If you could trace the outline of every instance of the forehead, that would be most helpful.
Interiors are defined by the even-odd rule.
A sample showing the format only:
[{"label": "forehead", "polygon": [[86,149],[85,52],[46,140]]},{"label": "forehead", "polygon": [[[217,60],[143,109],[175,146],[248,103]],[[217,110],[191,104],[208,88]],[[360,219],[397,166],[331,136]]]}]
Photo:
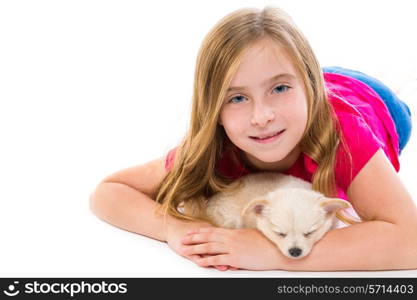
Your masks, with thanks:
[{"label": "forehead", "polygon": [[252,85],[255,86],[267,83],[266,80],[270,79],[274,76],[284,74],[281,78],[288,80],[295,80],[297,77],[293,63],[288,55],[282,46],[268,38],[259,41],[243,52],[240,64],[230,83],[229,88],[240,86],[244,87]]}]

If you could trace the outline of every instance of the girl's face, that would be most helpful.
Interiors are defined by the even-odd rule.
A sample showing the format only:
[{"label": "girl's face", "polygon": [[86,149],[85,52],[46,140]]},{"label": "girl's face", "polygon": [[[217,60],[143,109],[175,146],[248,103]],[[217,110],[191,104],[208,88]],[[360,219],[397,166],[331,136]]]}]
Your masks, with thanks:
[{"label": "girl's face", "polygon": [[244,54],[242,61],[235,75],[230,84],[228,92],[221,109],[219,123],[223,126],[228,137],[237,147],[241,149],[249,162],[254,166],[260,169],[282,171],[288,169],[300,154],[298,144],[302,137],[307,123],[307,101],[302,80],[297,74],[290,60],[280,46],[267,38],[257,43]]}]

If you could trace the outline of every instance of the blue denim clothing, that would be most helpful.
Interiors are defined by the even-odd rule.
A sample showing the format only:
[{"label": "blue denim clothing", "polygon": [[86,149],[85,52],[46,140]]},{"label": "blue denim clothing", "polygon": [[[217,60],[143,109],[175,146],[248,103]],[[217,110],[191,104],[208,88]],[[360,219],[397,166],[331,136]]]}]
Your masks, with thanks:
[{"label": "blue denim clothing", "polygon": [[322,68],[323,72],[330,73],[335,73],[351,77],[361,81],[373,89],[382,99],[385,103],[395,124],[398,136],[399,136],[399,142],[400,154],[409,140],[411,133],[412,126],[411,119],[411,113],[409,107],[402,101],[385,85],[380,81],[372,77],[361,72],[336,66]]}]

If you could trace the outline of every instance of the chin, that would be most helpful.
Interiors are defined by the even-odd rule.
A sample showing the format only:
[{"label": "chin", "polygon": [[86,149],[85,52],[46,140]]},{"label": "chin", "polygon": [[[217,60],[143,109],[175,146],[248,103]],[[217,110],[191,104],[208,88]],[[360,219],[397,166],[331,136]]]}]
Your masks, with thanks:
[{"label": "chin", "polygon": [[287,153],[283,154],[279,155],[279,154],[275,152],[276,153],[272,153],[269,155],[266,154],[268,153],[264,153],[260,155],[251,155],[254,157],[258,160],[264,163],[275,163],[280,161],[284,159],[289,154]]}]

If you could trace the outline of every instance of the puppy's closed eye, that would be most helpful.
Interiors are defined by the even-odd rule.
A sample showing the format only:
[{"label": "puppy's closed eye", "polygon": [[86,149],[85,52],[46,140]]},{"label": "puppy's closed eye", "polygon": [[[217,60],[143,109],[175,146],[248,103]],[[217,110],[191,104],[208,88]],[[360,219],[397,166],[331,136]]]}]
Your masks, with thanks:
[{"label": "puppy's closed eye", "polygon": [[306,237],[308,237],[316,231],[317,230],[313,230],[309,232],[304,234],[304,237],[308,238]]},{"label": "puppy's closed eye", "polygon": [[288,235],[280,232],[279,232],[274,232],[281,237],[285,238],[285,237]]}]

